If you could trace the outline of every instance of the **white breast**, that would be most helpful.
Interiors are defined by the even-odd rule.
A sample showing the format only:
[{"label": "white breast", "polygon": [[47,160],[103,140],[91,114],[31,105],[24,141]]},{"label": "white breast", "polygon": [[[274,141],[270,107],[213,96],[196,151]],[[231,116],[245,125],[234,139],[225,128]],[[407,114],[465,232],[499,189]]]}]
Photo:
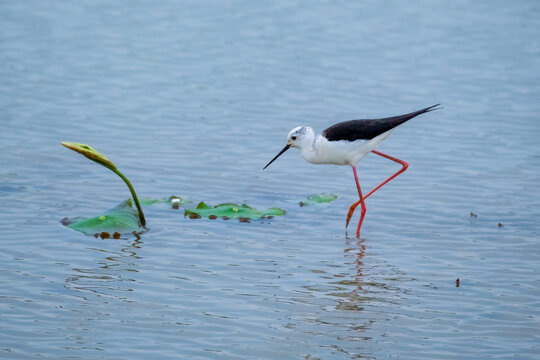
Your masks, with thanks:
[{"label": "white breast", "polygon": [[381,142],[389,136],[392,130],[390,130],[370,140],[344,141],[329,141],[321,135],[317,135],[313,143],[313,146],[301,149],[304,159],[310,163],[319,164],[329,164],[344,165],[348,164],[354,166],[370,152],[376,148]]}]

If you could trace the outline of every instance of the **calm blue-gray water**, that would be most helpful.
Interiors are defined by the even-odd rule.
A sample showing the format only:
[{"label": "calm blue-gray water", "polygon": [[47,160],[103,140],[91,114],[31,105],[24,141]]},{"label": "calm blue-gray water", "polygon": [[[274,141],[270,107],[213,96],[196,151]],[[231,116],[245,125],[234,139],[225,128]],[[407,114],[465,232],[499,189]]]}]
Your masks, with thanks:
[{"label": "calm blue-gray water", "polygon": [[[1,1],[0,15],[0,358],[13,359],[465,359],[536,359],[540,357],[540,3],[536,1],[309,1],[235,1]],[[355,213],[352,230],[345,232],[345,213],[358,196],[350,167],[307,164],[293,148],[263,172],[262,167],[284,146],[289,129],[307,124],[319,131],[338,121],[399,115],[441,102],[444,108],[418,117],[395,130],[379,149],[411,163],[407,171],[370,197],[361,239],[354,238]],[[61,225],[63,217],[97,216],[129,197],[128,189],[114,173],[61,146],[60,141],[86,142],[109,157],[129,177],[141,197],[157,199],[175,195],[212,204],[232,202],[264,209],[275,206],[288,210],[285,216],[246,223],[230,220],[191,219],[165,205],[145,207],[149,231],[112,240],[86,236]],[[358,166],[360,181],[366,191],[399,169],[399,165],[371,154]],[[336,202],[307,207],[297,205],[306,195],[336,193]]]}]

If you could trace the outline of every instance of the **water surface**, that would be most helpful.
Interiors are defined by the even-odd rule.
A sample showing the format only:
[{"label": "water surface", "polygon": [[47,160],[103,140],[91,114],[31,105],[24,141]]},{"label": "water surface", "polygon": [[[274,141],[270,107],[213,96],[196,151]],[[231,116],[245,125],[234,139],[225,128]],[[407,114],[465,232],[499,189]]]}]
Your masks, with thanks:
[{"label": "water surface", "polygon": [[[0,358],[134,359],[195,358],[252,359],[387,359],[538,358],[540,334],[539,246],[540,154],[538,146],[540,102],[540,7],[536,1],[512,2],[462,1],[448,2],[289,2],[168,2],[86,1],[74,3],[55,1],[3,2],[0,6],[0,200],[2,204],[0,223]],[[357,196],[350,168],[305,164],[298,152],[289,151],[263,173],[262,168],[283,146],[290,128],[308,124],[319,131],[338,121],[401,114],[440,102],[445,108],[417,118],[397,129],[379,150],[409,161],[410,169],[370,198],[361,240],[344,231],[345,213]],[[175,195],[209,203],[244,202],[258,208],[283,207],[288,215],[252,223],[184,218],[183,212],[163,206],[146,207],[149,232],[116,240],[85,236],[60,225],[61,218],[98,215],[130,196],[122,181],[109,171],[60,146],[60,141],[86,142],[105,154],[130,178],[141,197],[159,198]],[[398,169],[395,163],[370,155],[358,166],[363,189],[370,189]],[[322,192],[340,195],[334,203],[311,207],[297,206],[307,195]]]}]

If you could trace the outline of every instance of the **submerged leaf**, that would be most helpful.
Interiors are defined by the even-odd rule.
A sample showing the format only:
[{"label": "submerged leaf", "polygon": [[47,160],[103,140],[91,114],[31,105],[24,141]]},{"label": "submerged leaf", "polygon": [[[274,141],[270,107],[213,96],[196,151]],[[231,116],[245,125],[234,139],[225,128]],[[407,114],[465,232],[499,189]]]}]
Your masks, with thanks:
[{"label": "submerged leaf", "polygon": [[143,206],[147,206],[157,204],[181,205],[187,204],[193,202],[191,200],[185,199],[174,195],[167,198],[161,198],[157,199],[153,198],[141,198],[139,203]]},{"label": "submerged leaf", "polygon": [[192,203],[192,201],[187,199],[185,199],[174,195],[167,198],[155,199],[146,198],[142,198],[140,203],[144,206],[158,204],[166,204],[170,205],[173,209],[179,209],[181,205]]},{"label": "submerged leaf", "polygon": [[131,200],[126,200],[114,208],[100,215],[87,218],[66,218],[62,220],[62,224],[74,230],[78,231],[87,235],[91,235],[103,233],[118,233],[123,234],[143,231],[144,229],[140,222],[137,210],[133,208]]},{"label": "submerged leaf", "polygon": [[208,205],[204,202],[200,202],[195,209],[185,209],[185,216],[192,218],[208,217],[208,218],[213,219],[220,217],[226,219],[239,219],[242,221],[246,221],[264,218],[269,218],[276,216],[284,215],[286,212],[282,209],[273,207],[264,211],[260,211],[245,204],[239,205],[232,203],[226,203],[217,205],[213,207]]},{"label": "submerged leaf", "polygon": [[[164,201],[159,199],[145,198],[141,198],[140,201],[140,205],[143,206],[153,205],[154,204],[163,202]],[[131,198],[130,200],[132,200]]]},{"label": "submerged leaf", "polygon": [[168,198],[167,202],[170,203],[172,208],[175,209],[179,209],[181,204],[182,205],[183,205],[187,203],[191,203],[193,201],[187,200],[176,196],[172,196]]},{"label": "submerged leaf", "polygon": [[324,194],[314,194],[310,195],[304,200],[300,202],[300,206],[309,206],[322,203],[328,203],[333,201],[337,199],[339,197],[336,195],[332,194],[328,194],[322,193]]},{"label": "submerged leaf", "polygon": [[188,203],[192,203],[192,201],[187,199],[183,198],[173,195],[174,196],[170,196],[167,200],[167,202],[174,204],[174,203],[178,203],[181,205]]}]

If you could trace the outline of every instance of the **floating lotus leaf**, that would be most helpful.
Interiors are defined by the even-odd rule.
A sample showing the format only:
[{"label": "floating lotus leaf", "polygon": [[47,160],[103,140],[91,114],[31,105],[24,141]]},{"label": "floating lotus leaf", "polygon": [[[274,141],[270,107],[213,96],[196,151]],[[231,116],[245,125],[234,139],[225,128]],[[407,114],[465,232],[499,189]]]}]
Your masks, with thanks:
[{"label": "floating lotus leaf", "polygon": [[[137,233],[144,230],[144,227],[141,225],[138,212],[132,205],[132,200],[126,200],[114,208],[98,216],[86,218],[66,218],[62,220],[62,224],[72,229],[88,235],[113,234],[119,233],[117,234]],[[101,235],[103,237],[107,237],[109,236]]]},{"label": "floating lotus leaf", "polygon": [[192,201],[187,199],[176,196],[175,197],[174,195],[167,198],[161,198],[157,199],[153,198],[141,198],[140,201],[140,205],[143,206],[147,206],[157,204],[167,204],[176,205],[174,204],[182,205],[192,203]]},{"label": "floating lotus leaf", "polygon": [[[133,207],[133,199],[128,199],[117,206],[101,215],[88,218],[75,217],[77,218],[65,218],[61,221],[63,225],[87,235],[101,236],[103,238],[113,237],[118,238],[123,234],[138,232],[145,230],[141,225],[138,213]],[[172,197],[159,199],[145,198],[140,198],[140,205],[144,206],[148,206],[156,204],[172,204],[172,208],[179,208],[177,206],[192,202],[174,195]]]},{"label": "floating lotus leaf", "polygon": [[239,205],[231,203],[225,203],[214,206],[210,206],[201,201],[195,209],[185,209],[185,216],[189,216],[191,218],[207,217],[211,219],[215,219],[219,217],[226,219],[238,219],[241,221],[246,221],[264,218],[270,218],[274,216],[280,216],[286,214],[285,210],[278,208],[270,208],[265,211],[260,211],[245,204]]},{"label": "floating lotus leaf", "polygon": [[89,159],[109,169],[115,173],[125,182],[129,189],[133,198],[138,211],[138,215],[142,226],[146,226],[146,221],[140,204],[134,189],[129,180],[117,169],[115,165],[102,154],[88,145],[79,143],[71,142],[61,142],[62,145],[83,155]]},{"label": "floating lotus leaf", "polygon": [[[145,198],[141,198],[140,201],[140,205],[143,206],[153,205],[159,203],[166,202],[165,200],[161,199]],[[131,198],[130,200],[132,200]]]},{"label": "floating lotus leaf", "polygon": [[324,194],[314,194],[310,195],[304,200],[300,202],[300,206],[310,206],[322,203],[328,203],[333,201],[337,199],[338,197],[337,195],[331,194],[326,194],[322,193]]}]

